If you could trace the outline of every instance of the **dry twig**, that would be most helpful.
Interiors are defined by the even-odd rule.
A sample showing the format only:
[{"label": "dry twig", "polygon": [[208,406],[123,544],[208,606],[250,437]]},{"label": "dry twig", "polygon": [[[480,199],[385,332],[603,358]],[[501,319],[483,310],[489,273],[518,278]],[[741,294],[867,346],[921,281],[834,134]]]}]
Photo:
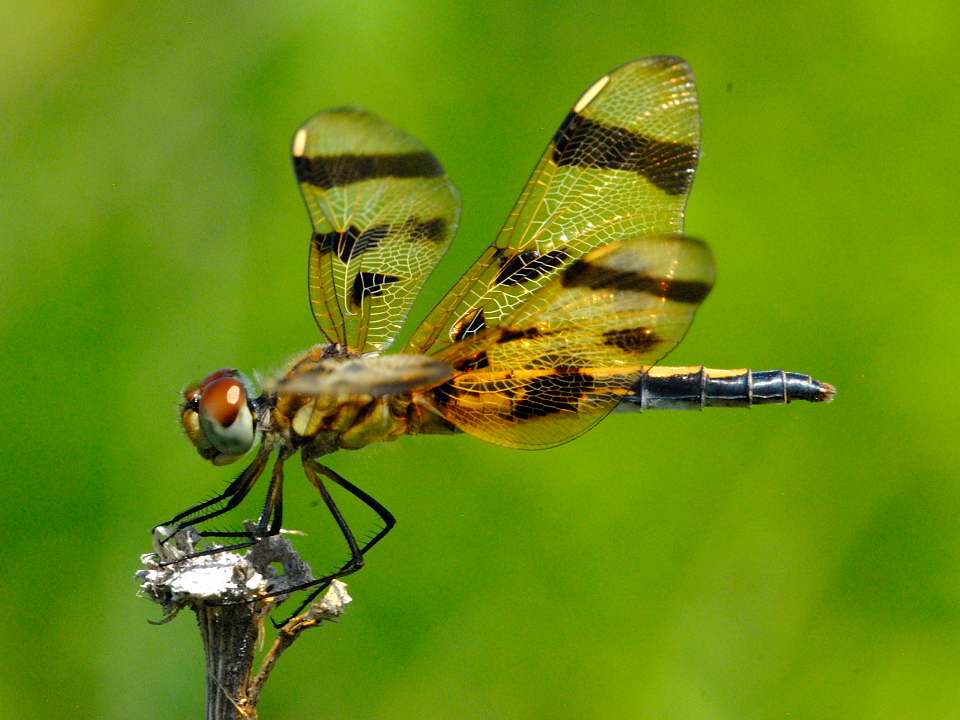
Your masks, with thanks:
[{"label": "dry twig", "polygon": [[[253,675],[253,664],[267,615],[284,599],[283,589],[312,580],[310,568],[298,555],[289,540],[280,535],[263,539],[244,555],[228,552],[185,558],[195,551],[200,538],[192,528],[185,529],[169,542],[159,543],[166,535],[164,528],[157,528],[154,537],[155,552],[142,556],[143,569],[136,574],[141,581],[140,593],[163,606],[165,616],[155,624],[170,622],[183,607],[190,607],[196,614],[203,642],[206,661],[206,720],[249,720],[257,717],[256,707],[265,684],[280,657],[305,630],[340,616],[350,599],[344,583],[335,580],[322,599],[279,629],[277,638],[265,656],[257,673]],[[281,575],[275,569],[278,565],[284,569]],[[272,592],[266,593],[268,583]]]}]

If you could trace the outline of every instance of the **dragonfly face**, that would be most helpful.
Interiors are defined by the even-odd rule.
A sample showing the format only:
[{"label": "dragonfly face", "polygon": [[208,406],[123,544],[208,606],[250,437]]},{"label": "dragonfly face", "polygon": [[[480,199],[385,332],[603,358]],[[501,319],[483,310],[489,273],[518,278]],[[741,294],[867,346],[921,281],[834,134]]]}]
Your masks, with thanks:
[{"label": "dragonfly face", "polygon": [[[277,452],[264,509],[254,531],[221,535],[248,538],[227,548],[245,547],[281,528],[283,462],[299,451],[305,473],[331,511],[351,549],[351,559],[336,572],[312,582],[313,596],[332,579],[360,569],[364,554],[393,527],[393,516],[374,499],[315,459],[324,454],[417,433],[464,432],[488,442],[526,449],[549,448],[578,437],[616,409],[671,409],[831,400],[835,389],[800,373],[659,366],[660,361],[680,342],[714,283],[713,256],[705,243],[682,234],[685,208],[700,154],[700,121],[696,88],[690,67],[680,58],[660,56],[633,61],[603,76],[575,103],[554,133],[500,233],[399,348],[393,343],[415,298],[454,237],[460,212],[459,196],[436,157],[420,142],[372,114],[356,108],[336,108],[310,117],[294,134],[291,149],[294,173],[313,227],[309,239],[308,294],[322,341],[300,356],[255,399],[248,381],[236,370],[219,370],[185,391],[181,414],[184,429],[201,456],[219,465],[233,462],[263,439],[254,459],[221,495],[182,512],[166,523],[179,528],[206,521],[239,504]],[[323,482],[327,478],[376,511],[385,527],[362,546],[356,542]]]},{"label": "dragonfly face", "polygon": [[235,461],[244,455],[252,448],[259,436],[259,424],[257,408],[252,400],[249,381],[236,369],[222,369],[210,374],[200,381],[184,390],[181,411],[181,421],[186,434],[201,456],[217,465],[225,465]]}]

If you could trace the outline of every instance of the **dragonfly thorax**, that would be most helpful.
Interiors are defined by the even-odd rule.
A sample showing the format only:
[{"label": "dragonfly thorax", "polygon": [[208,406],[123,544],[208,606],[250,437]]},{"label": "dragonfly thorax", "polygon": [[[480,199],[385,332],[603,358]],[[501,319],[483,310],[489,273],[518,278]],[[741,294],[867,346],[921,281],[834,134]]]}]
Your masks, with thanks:
[{"label": "dragonfly thorax", "polygon": [[273,429],[283,435],[286,442],[297,447],[310,441],[342,448],[357,448],[376,442],[386,441],[419,430],[421,413],[417,399],[421,393],[442,383],[451,376],[452,370],[448,363],[420,355],[382,355],[370,353],[364,355],[336,350],[336,346],[317,346],[294,360],[286,374],[270,386]]}]

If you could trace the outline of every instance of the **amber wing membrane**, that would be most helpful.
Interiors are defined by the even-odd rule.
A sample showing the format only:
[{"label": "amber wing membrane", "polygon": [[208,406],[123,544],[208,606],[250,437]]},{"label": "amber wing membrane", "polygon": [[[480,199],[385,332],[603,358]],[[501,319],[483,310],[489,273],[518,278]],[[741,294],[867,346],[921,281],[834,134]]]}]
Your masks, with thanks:
[{"label": "amber wing membrane", "polygon": [[623,66],[598,80],[577,102],[551,140],[498,237],[420,325],[404,352],[436,353],[487,328],[496,327],[568,265],[595,248],[617,240],[682,231],[685,205],[699,155],[699,112],[693,74],[682,59],[661,56],[642,59]]},{"label": "amber wing membrane", "polygon": [[439,162],[420,142],[374,115],[358,109],[345,108],[319,113],[305,122],[295,133],[292,148],[294,170],[313,225],[309,259],[309,292],[313,314],[326,340],[358,352],[383,351],[394,338],[420,288],[445,251],[457,228],[460,199]]},{"label": "amber wing membrane", "polygon": [[548,284],[539,289],[503,323],[450,346],[436,357],[450,363],[456,376],[433,391],[434,409],[459,429],[494,443],[530,449],[554,446],[582,434],[614,408],[623,396],[631,393],[644,373],[683,338],[697,307],[711,290],[714,276],[712,256],[707,246],[698,240],[678,235],[642,237],[613,243],[592,252],[565,268]]}]

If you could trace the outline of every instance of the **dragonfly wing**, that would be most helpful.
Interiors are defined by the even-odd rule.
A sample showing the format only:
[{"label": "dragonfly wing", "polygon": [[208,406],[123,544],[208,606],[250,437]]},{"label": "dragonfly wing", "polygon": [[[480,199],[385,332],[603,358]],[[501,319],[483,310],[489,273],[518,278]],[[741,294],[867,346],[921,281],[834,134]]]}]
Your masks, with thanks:
[{"label": "dragonfly wing", "polygon": [[452,369],[448,363],[438,358],[424,356],[400,355],[370,356],[352,359],[321,361],[308,370],[288,376],[271,389],[275,392],[325,397],[339,402],[357,398],[378,397],[425,391],[440,384],[452,376]]},{"label": "dragonfly wing", "polygon": [[661,56],[642,59],[623,66],[598,80],[575,104],[552,139],[497,238],[416,330],[404,352],[433,354],[501,323],[566,267],[590,251],[615,240],[682,231],[684,210],[699,155],[699,116],[694,78],[687,64],[679,58]]},{"label": "dragonfly wing", "polygon": [[376,116],[358,109],[347,108],[321,112],[307,120],[294,135],[292,150],[294,170],[313,226],[309,259],[309,292],[313,314],[326,341],[343,345],[358,353],[383,351],[391,344],[419,290],[447,248],[455,232],[459,216],[459,197],[436,158],[417,140],[395,128]]},{"label": "dragonfly wing", "polygon": [[576,437],[592,427],[633,390],[643,373],[667,354],[683,338],[698,306],[710,291],[714,278],[713,257],[703,242],[678,234],[625,239],[595,250],[567,267],[501,324],[456,343],[434,357],[448,362],[456,375],[433,391],[434,409],[459,429],[496,444],[532,449],[555,446]]}]

